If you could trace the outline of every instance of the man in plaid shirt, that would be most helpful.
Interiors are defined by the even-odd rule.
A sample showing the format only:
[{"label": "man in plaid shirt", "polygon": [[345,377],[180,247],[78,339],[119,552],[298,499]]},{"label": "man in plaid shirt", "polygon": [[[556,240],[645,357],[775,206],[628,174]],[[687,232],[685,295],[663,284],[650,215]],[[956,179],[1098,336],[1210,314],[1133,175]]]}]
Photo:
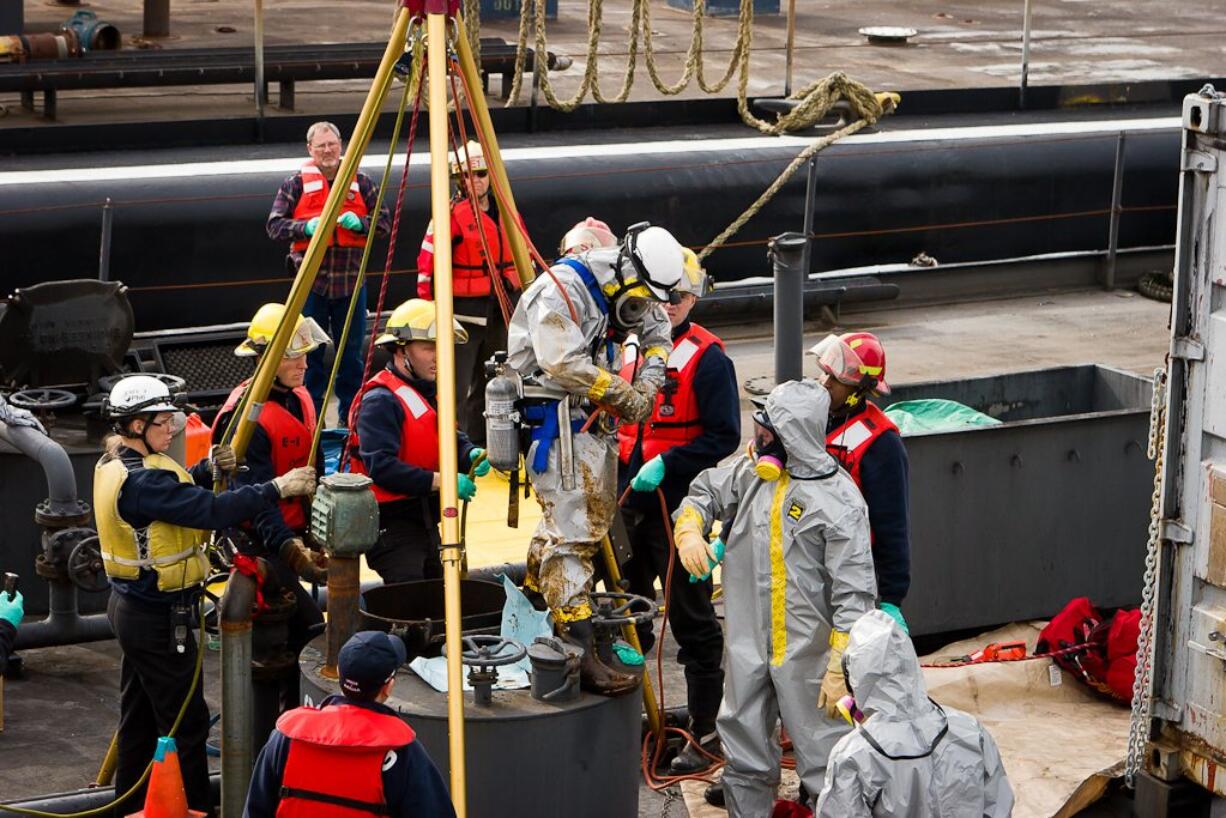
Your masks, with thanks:
[{"label": "man in plaid shirt", "polygon": [[[325,253],[312,289],[303,308],[303,315],[314,319],[336,342],[340,337],[357,277],[379,188],[368,176],[359,171],[347,194],[333,237]],[[312,236],[315,232],[331,185],[341,164],[342,144],[339,129],[331,122],[317,122],[307,130],[307,148],[310,159],[299,171],[285,180],[278,191],[266,225],[267,234],[272,240],[292,242],[286,265],[296,272]],[[350,405],[360,385],[363,370],[362,342],[365,332],[366,292],[364,284],[358,298],[358,311],[344,349],[336,350],[342,357],[335,388],[339,404],[339,424],[345,424]],[[324,418],[323,396],[331,369],[324,367],[325,348],[321,347],[309,354],[305,384],[315,403],[319,417]],[[388,208],[382,207],[374,228],[377,237],[385,237],[390,231]]]}]

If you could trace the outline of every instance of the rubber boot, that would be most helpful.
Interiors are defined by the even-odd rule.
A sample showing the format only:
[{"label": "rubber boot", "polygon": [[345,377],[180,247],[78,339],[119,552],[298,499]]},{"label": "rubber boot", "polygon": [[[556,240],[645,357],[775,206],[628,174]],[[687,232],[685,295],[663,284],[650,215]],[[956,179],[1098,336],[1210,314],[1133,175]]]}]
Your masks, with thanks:
[{"label": "rubber boot", "polygon": [[724,788],[722,781],[718,781],[707,788],[704,792],[704,800],[709,804],[713,806],[724,808],[726,807]]},{"label": "rubber boot", "polygon": [[698,724],[691,720],[688,731],[694,740],[688,742],[678,755],[672,759],[670,766],[671,773],[675,775],[686,775],[703,772],[715,763],[695,746],[695,741],[705,752],[718,757],[722,754],[720,741],[713,722]]},{"label": "rubber boot", "polygon": [[596,694],[608,696],[622,695],[636,690],[641,682],[638,676],[621,673],[610,668],[601,661],[597,655],[594,643],[594,631],[590,618],[566,623],[563,627],[563,638],[569,642],[582,648],[584,653],[580,663],[580,680],[582,689]]}]

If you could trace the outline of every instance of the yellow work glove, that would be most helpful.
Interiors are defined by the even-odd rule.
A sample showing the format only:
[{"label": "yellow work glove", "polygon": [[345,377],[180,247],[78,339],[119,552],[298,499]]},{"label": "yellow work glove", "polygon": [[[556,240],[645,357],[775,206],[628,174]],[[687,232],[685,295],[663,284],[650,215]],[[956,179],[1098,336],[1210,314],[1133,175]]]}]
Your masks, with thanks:
[{"label": "yellow work glove", "polygon": [[211,463],[219,469],[224,474],[233,474],[237,469],[237,461],[236,456],[231,446],[226,444],[220,444],[212,446],[210,456]]},{"label": "yellow work glove", "polygon": [[830,655],[826,672],[823,678],[817,705],[824,710],[827,717],[838,721],[841,717],[837,707],[838,702],[849,693],[843,671],[842,658],[849,639],[849,633],[833,630],[830,639]]},{"label": "yellow work glove", "polygon": [[702,518],[694,508],[686,508],[677,519],[674,530],[674,537],[680,559],[684,568],[690,575],[698,577],[708,573],[711,562],[717,560],[714,550],[703,534]]}]

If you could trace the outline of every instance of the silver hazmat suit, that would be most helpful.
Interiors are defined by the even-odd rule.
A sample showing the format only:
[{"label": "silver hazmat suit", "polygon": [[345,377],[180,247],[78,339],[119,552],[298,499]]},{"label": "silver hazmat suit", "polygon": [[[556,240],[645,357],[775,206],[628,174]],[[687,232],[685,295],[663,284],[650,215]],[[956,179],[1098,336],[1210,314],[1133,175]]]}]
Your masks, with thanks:
[{"label": "silver hazmat suit", "polygon": [[771,813],[780,774],[780,751],[775,724],[780,717],[793,743],[798,773],[810,793],[820,792],[828,754],[848,725],[828,719],[817,703],[828,662],[832,628],[845,633],[859,617],[874,606],[876,590],[866,506],[856,486],[825,449],[824,433],[829,407],[829,393],[814,381],[777,385],[767,400],[766,411],[788,454],[783,476],[771,483],[756,475],[751,457],[743,457],[729,465],[706,470],[694,480],[675,517],[697,513],[705,532],[715,520],[735,519],[723,533],[726,549],[723,571],[726,634],[724,698],[717,722],[726,762],[722,783],[729,814],[735,818],[763,818]]},{"label": "silver hazmat suit", "polygon": [[923,818],[1004,818],[1012,813],[1014,798],[992,736],[972,716],[954,709],[937,707],[929,698],[912,642],[888,614],[873,610],[853,626],[844,660],[850,689],[865,720],[833,748],[817,808],[818,818],[855,818],[859,816]]},{"label": "silver hazmat suit", "polygon": [[[590,617],[588,593],[593,571],[592,560],[609,528],[616,504],[617,450],[613,424],[594,423],[589,431],[573,434],[575,486],[571,491],[562,488],[559,441],[552,442],[545,471],[526,470],[544,512],[529,547],[526,586],[540,592],[560,623]],[[529,382],[537,385],[551,397],[577,396],[615,409],[626,396],[643,401],[616,373],[621,360],[620,352],[606,343],[609,320],[575,269],[560,262],[526,288],[508,324],[508,364]],[[671,350],[671,325],[661,305],[655,303],[644,313],[640,327],[626,328],[638,335],[644,364],[636,379],[650,393],[645,405],[649,409],[665,377],[665,363]],[[614,281],[618,248],[599,248],[574,256],[588,267],[601,287]],[[533,442],[526,460],[531,465],[540,442]],[[585,413],[575,408],[574,417],[582,419]]]}]

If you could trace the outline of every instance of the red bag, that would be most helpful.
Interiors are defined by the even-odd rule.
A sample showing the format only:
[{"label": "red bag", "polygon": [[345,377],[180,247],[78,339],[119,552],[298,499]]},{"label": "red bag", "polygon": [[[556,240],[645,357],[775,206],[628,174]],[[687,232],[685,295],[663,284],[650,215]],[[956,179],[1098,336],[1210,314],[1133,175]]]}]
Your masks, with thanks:
[{"label": "red bag", "polygon": [[1084,650],[1057,657],[1053,661],[1085,682],[1099,692],[1125,703],[1131,702],[1135,672],[1140,613],[1137,609],[1117,611],[1111,619],[1106,621],[1085,596],[1072,600],[1041,632],[1035,648],[1036,653],[1054,652],[1078,645],[1086,645]]}]

